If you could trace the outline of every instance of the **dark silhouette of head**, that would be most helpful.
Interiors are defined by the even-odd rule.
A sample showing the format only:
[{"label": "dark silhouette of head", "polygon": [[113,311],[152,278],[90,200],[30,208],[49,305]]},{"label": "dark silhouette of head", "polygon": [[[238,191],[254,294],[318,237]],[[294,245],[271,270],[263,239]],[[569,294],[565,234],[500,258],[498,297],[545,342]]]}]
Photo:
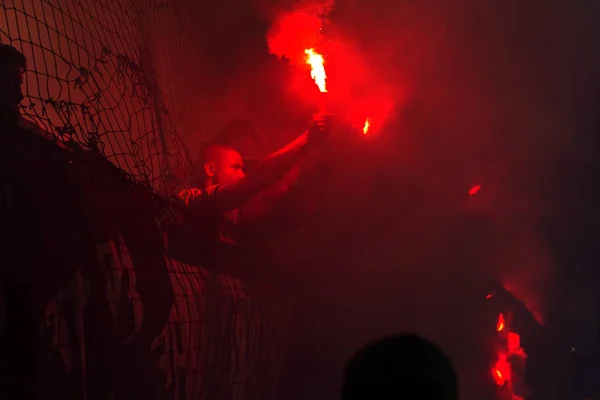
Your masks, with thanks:
[{"label": "dark silhouette of head", "polygon": [[402,334],[383,338],[367,345],[358,351],[348,364],[345,370],[341,395],[341,400],[371,400],[392,399],[396,400],[413,399],[442,400],[458,400],[458,381],[456,373],[451,362],[436,345],[420,337],[409,334]]},{"label": "dark silhouette of head", "polygon": [[0,106],[2,110],[11,111],[17,111],[23,96],[21,86],[23,82],[23,76],[26,65],[26,60],[23,54],[15,48],[6,44],[0,44]]}]

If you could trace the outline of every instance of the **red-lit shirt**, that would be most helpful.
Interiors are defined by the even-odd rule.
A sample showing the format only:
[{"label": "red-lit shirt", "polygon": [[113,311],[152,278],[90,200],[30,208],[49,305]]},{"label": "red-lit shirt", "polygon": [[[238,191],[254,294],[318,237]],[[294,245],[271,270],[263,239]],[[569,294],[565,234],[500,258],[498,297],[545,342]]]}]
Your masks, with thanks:
[{"label": "red-lit shirt", "polygon": [[223,270],[223,266],[234,264],[237,256],[236,246],[237,242],[237,231],[239,220],[239,208],[226,212],[220,211],[215,202],[215,195],[219,189],[218,185],[204,189],[194,188],[184,189],[178,193],[173,209],[172,215],[168,220],[165,227],[168,236],[167,241],[169,256],[173,258],[186,263],[205,267],[209,269]]},{"label": "red-lit shirt", "polygon": [[218,242],[230,244],[236,244],[236,228],[239,223],[239,208],[230,211],[224,212],[217,211],[217,207],[214,203],[214,196],[219,189],[219,185],[215,185],[203,190],[196,188],[184,189],[177,195],[185,204],[191,218],[198,223],[205,223],[210,222],[210,225],[200,226],[196,227],[200,229],[207,229],[216,235]]}]

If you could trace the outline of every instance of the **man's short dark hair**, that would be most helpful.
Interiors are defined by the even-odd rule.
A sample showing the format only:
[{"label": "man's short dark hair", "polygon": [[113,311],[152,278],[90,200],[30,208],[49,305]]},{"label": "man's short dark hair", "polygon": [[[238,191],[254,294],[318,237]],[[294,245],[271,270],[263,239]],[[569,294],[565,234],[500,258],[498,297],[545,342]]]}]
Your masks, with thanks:
[{"label": "man's short dark hair", "polygon": [[453,365],[438,347],[427,340],[415,335],[403,334],[383,338],[367,345],[358,351],[346,367],[341,396],[342,400],[369,400],[416,398],[436,400],[458,400],[458,380]]},{"label": "man's short dark hair", "polygon": [[19,66],[20,68],[25,69],[26,67],[26,59],[24,55],[18,50],[14,47],[10,45],[6,44],[0,44],[0,65],[15,64]]},{"label": "man's short dark hair", "polygon": [[204,172],[204,164],[208,161],[215,161],[211,159],[214,151],[219,149],[239,151],[231,145],[220,141],[210,141],[202,144],[200,151],[196,154],[192,160],[192,164],[193,174],[202,176]]}]

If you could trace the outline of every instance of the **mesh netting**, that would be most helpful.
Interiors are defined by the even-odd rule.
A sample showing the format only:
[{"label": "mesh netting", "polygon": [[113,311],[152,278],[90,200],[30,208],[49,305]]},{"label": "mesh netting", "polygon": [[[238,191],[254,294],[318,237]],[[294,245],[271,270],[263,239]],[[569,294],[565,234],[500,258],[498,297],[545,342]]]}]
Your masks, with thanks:
[{"label": "mesh netting", "polygon": [[[198,12],[196,1],[103,0],[1,0],[0,5],[0,41],[20,49],[28,60],[24,86],[23,114],[30,122],[30,130],[40,128],[63,142],[73,142],[100,150],[104,156],[128,174],[133,183],[111,176],[89,191],[98,204],[66,212],[91,225],[90,242],[94,243],[89,265],[70,264],[57,280],[57,287],[42,304],[43,316],[37,323],[51,347],[49,359],[55,374],[66,374],[64,380],[54,380],[58,396],[85,398],[193,398],[269,399],[273,396],[285,346],[288,320],[288,307],[272,307],[255,295],[238,279],[209,273],[200,266],[191,266],[167,259],[155,229],[156,197],[151,196],[151,191],[171,194],[189,172],[189,153],[212,135],[225,116],[210,98],[220,88],[207,76],[212,66],[206,64],[196,48],[201,35],[196,26],[209,17]],[[77,204],[87,201],[72,194]],[[185,143],[176,132],[186,132]],[[63,240],[59,245],[68,249],[70,244]]]},{"label": "mesh netting", "polygon": [[29,60],[25,82],[24,114],[44,129],[56,135],[62,141],[72,141],[100,148],[106,157],[137,180],[160,190],[169,175],[172,165],[184,165],[185,155],[165,109],[157,83],[156,72],[148,42],[144,40],[143,18],[145,14],[131,1],[124,1],[26,0],[2,2],[3,15],[0,24],[0,41],[18,47]]}]

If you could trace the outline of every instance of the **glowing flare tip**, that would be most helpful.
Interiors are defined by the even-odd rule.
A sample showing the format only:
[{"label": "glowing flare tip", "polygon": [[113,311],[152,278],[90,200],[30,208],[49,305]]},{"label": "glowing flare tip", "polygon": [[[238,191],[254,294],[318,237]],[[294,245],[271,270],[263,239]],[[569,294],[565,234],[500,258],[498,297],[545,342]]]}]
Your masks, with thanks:
[{"label": "glowing flare tip", "polygon": [[370,128],[371,122],[370,118],[366,118],[363,129],[363,134],[367,134],[368,133]]},{"label": "glowing flare tip", "polygon": [[503,314],[500,314],[497,323],[497,331],[500,332],[504,330],[505,324],[505,320]]},{"label": "glowing flare tip", "polygon": [[321,92],[327,92],[326,85],[326,75],[324,65],[324,60],[323,56],[318,53],[313,49],[305,49],[306,59],[306,63],[311,66],[311,76],[315,83],[318,87]]}]

